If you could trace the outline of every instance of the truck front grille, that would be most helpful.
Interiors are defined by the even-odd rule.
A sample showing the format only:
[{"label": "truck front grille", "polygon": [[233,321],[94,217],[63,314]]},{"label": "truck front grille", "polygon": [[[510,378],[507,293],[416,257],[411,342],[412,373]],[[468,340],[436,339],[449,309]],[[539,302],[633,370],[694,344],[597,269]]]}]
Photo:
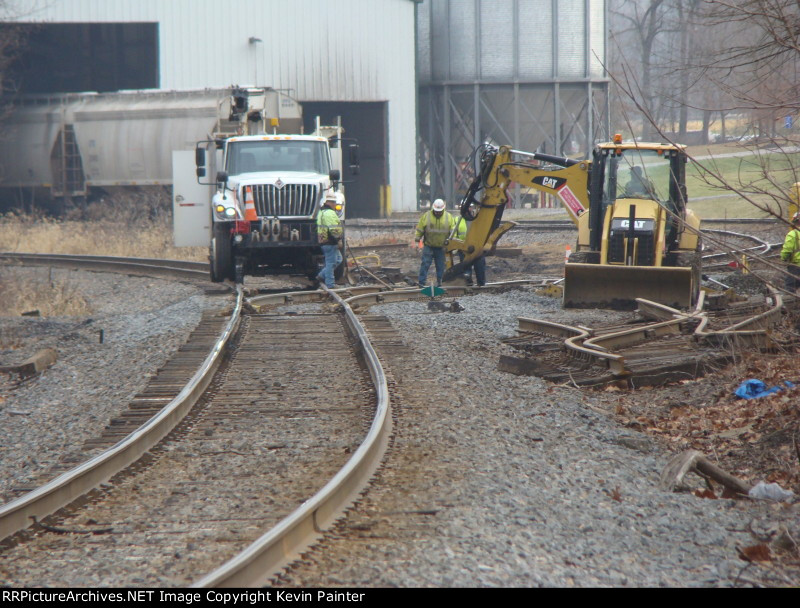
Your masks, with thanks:
[{"label": "truck front grille", "polygon": [[276,216],[283,217],[292,216],[297,217],[301,216],[306,217],[311,217],[317,208],[319,186],[315,184],[287,184],[280,188],[273,185],[253,185],[254,202],[258,216]]}]

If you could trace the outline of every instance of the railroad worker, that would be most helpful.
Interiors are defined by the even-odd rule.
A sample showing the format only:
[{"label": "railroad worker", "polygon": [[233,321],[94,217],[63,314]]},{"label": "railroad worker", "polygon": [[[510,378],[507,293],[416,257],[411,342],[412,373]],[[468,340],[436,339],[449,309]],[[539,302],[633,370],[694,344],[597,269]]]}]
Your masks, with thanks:
[{"label": "railroad worker", "polygon": [[415,241],[423,240],[424,245],[418,279],[418,287],[425,287],[428,271],[432,261],[435,263],[437,279],[435,284],[440,287],[445,268],[445,246],[456,222],[452,215],[445,210],[445,202],[441,199],[436,199],[430,210],[422,215],[416,228]]},{"label": "railroad worker", "polygon": [[785,288],[792,293],[800,286],[800,212],[796,212],[791,219],[792,228],[786,235],[781,252],[781,259],[787,263],[787,271],[791,274],[784,277]]},{"label": "railroad worker", "polygon": [[[486,265],[485,256],[483,255],[474,260],[468,267],[464,269],[464,277],[468,285],[473,285],[472,275],[474,271],[476,281],[478,286],[484,286],[486,283]],[[468,229],[466,219],[460,215],[456,218],[454,232],[455,236],[458,240],[465,241]],[[459,250],[457,253],[460,262],[463,262],[465,256],[464,252]]]},{"label": "railroad worker", "polygon": [[317,281],[324,284],[330,289],[335,288],[335,269],[341,263],[343,258],[338,245],[343,236],[343,229],[338,215],[335,209],[335,200],[326,199],[317,217],[317,237],[324,254],[324,266],[317,276]]}]

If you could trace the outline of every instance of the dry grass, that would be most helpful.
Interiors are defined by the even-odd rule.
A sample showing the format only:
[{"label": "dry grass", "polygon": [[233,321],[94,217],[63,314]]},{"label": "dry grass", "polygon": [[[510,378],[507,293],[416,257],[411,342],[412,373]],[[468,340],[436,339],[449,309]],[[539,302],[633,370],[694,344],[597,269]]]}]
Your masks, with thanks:
[{"label": "dry grass", "polygon": [[74,218],[77,213],[60,220],[42,216],[8,214],[0,218],[0,251],[28,253],[51,253],[85,255],[101,255],[207,261],[208,251],[205,247],[178,248],[173,246],[171,215],[163,210],[163,203],[154,204],[144,195],[117,198],[90,204],[78,220]]},{"label": "dry grass", "polygon": [[[38,316],[44,317],[55,316],[85,316],[91,314],[93,310],[78,286],[67,277],[54,278],[51,270],[38,269],[32,278],[29,272],[21,276],[19,272],[10,270],[0,273],[0,316],[16,316],[38,310]],[[0,348],[6,347],[0,344]]]},{"label": "dry grass", "polygon": [[0,251],[35,253],[48,253],[177,259],[207,261],[208,248],[177,248],[172,245],[172,225],[131,226],[106,220],[81,222],[75,221],[58,221],[50,219],[7,216],[0,220]]},{"label": "dry grass", "polygon": [[[8,214],[0,217],[0,251],[26,253],[45,253],[177,259],[207,261],[208,251],[206,247],[178,248],[173,246],[171,214],[166,212],[167,206],[162,198],[148,194],[115,198],[90,204],[83,212],[73,212],[62,220],[40,215]],[[0,274],[0,316],[16,316],[31,310],[38,310],[41,316],[74,315],[91,315],[91,307],[77,285],[64,278],[54,278],[50,271],[34,274],[35,279],[23,278],[10,270]]]}]

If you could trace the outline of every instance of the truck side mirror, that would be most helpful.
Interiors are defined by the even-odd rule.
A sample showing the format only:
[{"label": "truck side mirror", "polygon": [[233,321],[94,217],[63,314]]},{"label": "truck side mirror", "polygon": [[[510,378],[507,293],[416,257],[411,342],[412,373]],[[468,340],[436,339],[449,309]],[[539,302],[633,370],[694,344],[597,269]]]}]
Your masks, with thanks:
[{"label": "truck side mirror", "polygon": [[350,144],[348,148],[349,166],[350,172],[354,175],[358,175],[360,170],[359,153],[359,148],[357,144]]},{"label": "truck side mirror", "polygon": [[206,176],[206,171],[205,167],[198,166],[196,169],[196,175],[198,179],[203,178]]},{"label": "truck side mirror", "polygon": [[330,171],[329,176],[329,177],[332,182],[337,182],[341,180],[341,173],[339,170],[335,169]]},{"label": "truck side mirror", "polygon": [[198,147],[195,150],[195,163],[198,168],[205,167],[206,162],[205,149]]},{"label": "truck side mirror", "polygon": [[227,183],[228,179],[228,175],[227,172],[223,171],[219,171],[218,173],[217,171],[216,179],[217,183],[221,183],[223,184]]}]

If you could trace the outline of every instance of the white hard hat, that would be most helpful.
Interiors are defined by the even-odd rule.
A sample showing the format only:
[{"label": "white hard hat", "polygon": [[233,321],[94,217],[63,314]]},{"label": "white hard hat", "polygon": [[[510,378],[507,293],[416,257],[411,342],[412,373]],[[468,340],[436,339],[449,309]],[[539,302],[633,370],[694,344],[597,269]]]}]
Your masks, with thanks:
[{"label": "white hard hat", "polygon": [[432,210],[436,212],[440,212],[444,210],[445,208],[445,202],[441,199],[436,199],[433,204],[432,206]]}]

